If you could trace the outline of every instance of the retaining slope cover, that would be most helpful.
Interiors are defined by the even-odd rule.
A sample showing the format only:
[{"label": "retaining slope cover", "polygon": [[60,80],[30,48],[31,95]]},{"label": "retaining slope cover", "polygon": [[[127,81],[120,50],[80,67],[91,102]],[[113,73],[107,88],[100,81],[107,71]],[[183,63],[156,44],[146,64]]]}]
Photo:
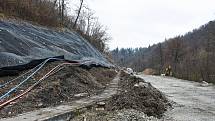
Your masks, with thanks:
[{"label": "retaining slope cover", "polygon": [[33,60],[46,58],[60,56],[64,55],[65,59],[70,60],[78,60],[80,61],[89,60],[96,64],[108,67],[112,65],[104,58],[100,52],[93,47],[82,37],[75,32],[68,30],[61,31],[49,29],[44,27],[35,26],[31,24],[23,22],[20,23],[13,21],[0,20],[0,68],[10,66],[14,66],[26,64]]}]

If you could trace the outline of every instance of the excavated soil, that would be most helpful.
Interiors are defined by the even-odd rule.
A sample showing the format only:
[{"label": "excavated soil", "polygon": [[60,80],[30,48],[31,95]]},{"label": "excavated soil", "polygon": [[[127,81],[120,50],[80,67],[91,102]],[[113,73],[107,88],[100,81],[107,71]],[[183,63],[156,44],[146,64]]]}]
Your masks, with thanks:
[{"label": "excavated soil", "polygon": [[121,75],[121,79],[119,83],[119,86],[120,90],[118,94],[118,95],[113,96],[112,98],[107,101],[106,109],[110,111],[116,110],[127,109],[134,109],[143,112],[149,116],[161,117],[162,115],[167,109],[171,105],[163,93],[162,93],[151,85],[150,83],[146,83],[143,79],[133,76],[131,76],[125,73],[122,73]]},{"label": "excavated soil", "polygon": [[71,121],[84,121],[82,120],[89,121],[158,121],[162,116],[167,109],[171,107],[170,103],[167,99],[160,91],[153,87],[150,83],[146,83],[143,79],[130,75],[122,71],[119,83],[119,89],[118,94],[110,98],[103,102],[99,102],[104,104],[106,105],[101,107],[101,106],[97,104],[91,107],[85,111],[71,119]]},{"label": "excavated soil", "polygon": [[150,117],[145,114],[142,112],[132,109],[122,109],[124,110],[120,110],[112,111],[112,112],[104,110],[105,111],[98,111],[92,110],[85,113],[81,115],[79,115],[69,121],[160,121],[160,120],[154,117]]},{"label": "excavated soil", "polygon": [[[65,68],[53,75],[43,81],[30,92],[25,96],[8,105],[0,110],[0,118],[10,117],[19,114],[26,112],[35,110],[41,108],[59,105],[65,103],[85,97],[97,94],[103,91],[110,81],[114,78],[116,74],[115,70],[106,68],[99,67],[95,67],[90,69],[86,69],[79,67],[71,67],[67,66]],[[19,88],[17,89],[16,93],[14,93],[5,99],[10,99],[33,84],[46,73],[52,68],[62,62],[51,62],[41,70],[32,78],[24,84]],[[8,91],[11,88],[18,84],[22,80],[17,80],[0,90],[1,95]],[[7,82],[6,80],[12,77],[4,77],[0,79],[2,83]]]}]

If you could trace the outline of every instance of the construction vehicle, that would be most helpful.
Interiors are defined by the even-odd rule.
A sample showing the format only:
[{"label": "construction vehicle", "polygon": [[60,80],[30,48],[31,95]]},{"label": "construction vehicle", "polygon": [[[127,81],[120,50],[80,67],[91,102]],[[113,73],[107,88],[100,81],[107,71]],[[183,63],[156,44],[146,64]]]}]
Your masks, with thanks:
[{"label": "construction vehicle", "polygon": [[172,76],[172,70],[170,64],[165,70],[165,76]]}]

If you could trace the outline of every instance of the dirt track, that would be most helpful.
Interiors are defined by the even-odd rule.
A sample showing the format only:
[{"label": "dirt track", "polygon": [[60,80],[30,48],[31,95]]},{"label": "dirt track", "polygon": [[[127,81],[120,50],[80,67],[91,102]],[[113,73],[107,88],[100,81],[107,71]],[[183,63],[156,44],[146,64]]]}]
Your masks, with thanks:
[{"label": "dirt track", "polygon": [[215,87],[213,86],[209,86],[205,87],[200,83],[189,81],[172,78],[164,77],[152,76],[140,75],[145,81],[149,82],[154,86],[166,94],[168,98],[172,100],[176,103],[173,110],[169,110],[165,115],[166,115],[165,120],[174,121],[174,120],[181,121],[215,121]]}]

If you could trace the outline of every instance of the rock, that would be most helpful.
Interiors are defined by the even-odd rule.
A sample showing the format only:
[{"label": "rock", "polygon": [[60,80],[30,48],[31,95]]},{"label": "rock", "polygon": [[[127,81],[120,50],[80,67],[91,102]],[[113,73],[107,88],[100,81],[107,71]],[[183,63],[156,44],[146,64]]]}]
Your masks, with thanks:
[{"label": "rock", "polygon": [[137,84],[135,84],[134,87],[139,87],[139,85]]},{"label": "rock", "polygon": [[205,87],[213,85],[205,81],[202,81],[202,82],[201,86]]},{"label": "rock", "polygon": [[105,109],[105,107],[106,103],[104,102],[98,102],[97,105],[96,110],[99,111],[104,111]]},{"label": "rock", "polygon": [[117,120],[118,121],[158,121],[158,119],[154,117],[149,117],[145,114],[142,112],[136,110],[130,109],[123,109],[125,110],[121,110],[116,114],[114,116],[116,120],[112,120],[115,121]]},{"label": "rock", "polygon": [[36,106],[41,107],[43,106],[43,103],[40,103]]},{"label": "rock", "polygon": [[133,86],[136,87],[142,87],[146,88],[149,87],[149,83],[148,83],[141,82],[137,83]]},{"label": "rock", "polygon": [[98,102],[97,105],[101,106],[105,106],[106,103],[104,102]]},{"label": "rock", "polygon": [[102,108],[97,108],[94,110],[99,111],[104,111],[106,109]]},{"label": "rock", "polygon": [[139,81],[139,86],[147,88],[148,86],[149,88],[149,84],[148,83],[140,82]]},{"label": "rock", "polygon": [[80,94],[75,94],[74,97],[84,97],[88,95],[88,93],[78,93]]}]

